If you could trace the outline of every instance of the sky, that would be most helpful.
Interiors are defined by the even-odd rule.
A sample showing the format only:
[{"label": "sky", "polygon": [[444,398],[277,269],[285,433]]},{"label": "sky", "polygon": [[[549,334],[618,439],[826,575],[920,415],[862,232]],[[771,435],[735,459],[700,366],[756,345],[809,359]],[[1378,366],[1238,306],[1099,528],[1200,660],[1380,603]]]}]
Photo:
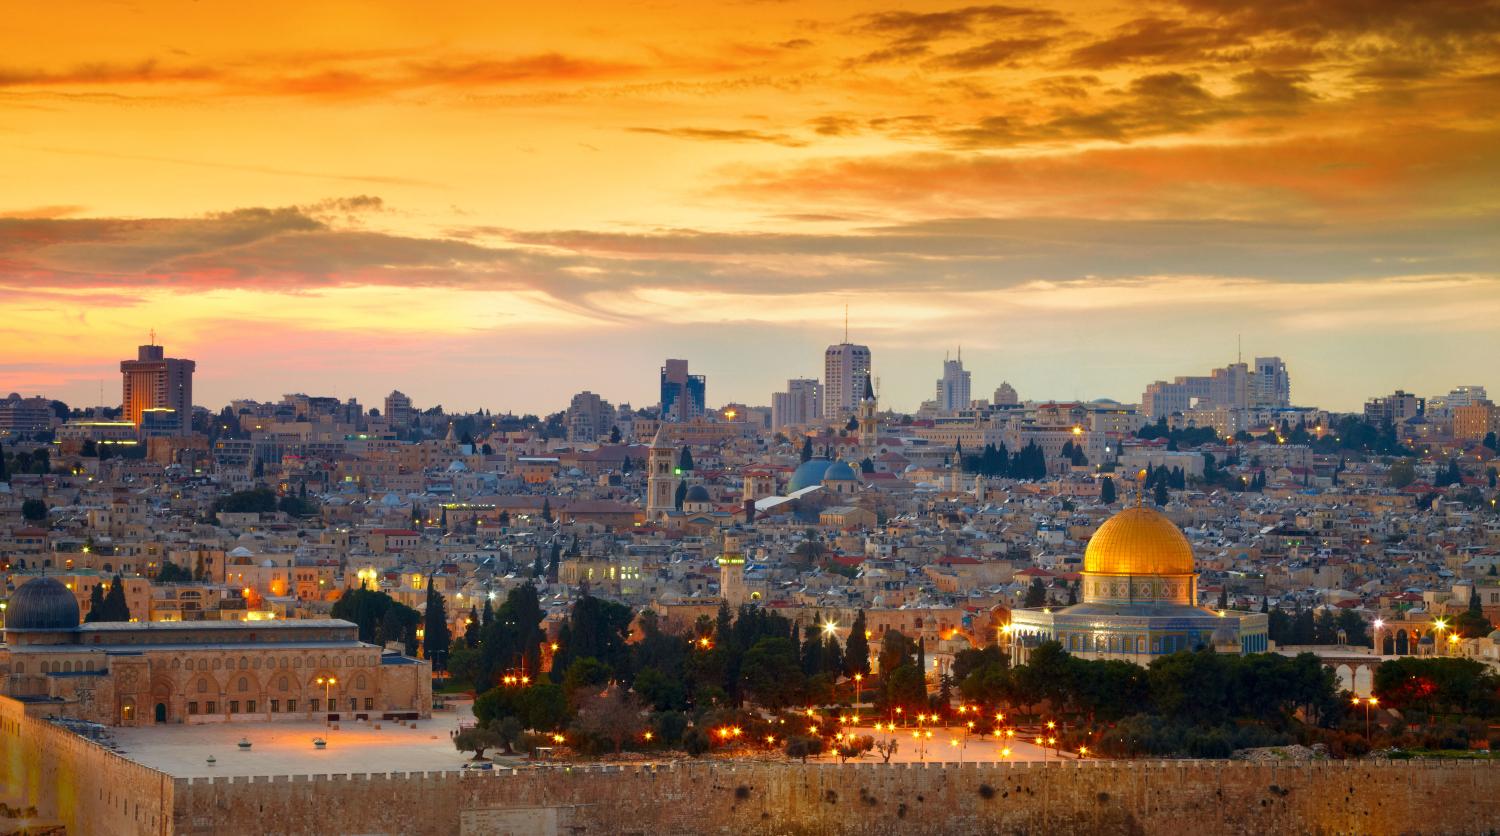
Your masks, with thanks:
[{"label": "sky", "polygon": [[235,397],[274,401],[290,391],[379,402],[397,388],[425,407],[551,413],[583,389],[638,407],[655,403],[662,360],[685,357],[707,379],[708,402],[766,405],[789,377],[821,377],[823,349],[847,338],[871,348],[883,403],[908,412],[932,396],[945,354],[961,351],[979,399],[1007,380],[1023,398],[1139,398],[1146,384],[1262,355],[1285,359],[1295,403],[1345,411],[1398,388],[1428,396],[1469,384],[1500,385],[1500,0],[1152,0],[1148,2],[573,2],[569,3],[121,1],[21,4],[7,11],[0,45],[0,389],[95,405],[120,403],[119,364],[155,334],[170,356],[196,359],[195,401],[216,409]]}]

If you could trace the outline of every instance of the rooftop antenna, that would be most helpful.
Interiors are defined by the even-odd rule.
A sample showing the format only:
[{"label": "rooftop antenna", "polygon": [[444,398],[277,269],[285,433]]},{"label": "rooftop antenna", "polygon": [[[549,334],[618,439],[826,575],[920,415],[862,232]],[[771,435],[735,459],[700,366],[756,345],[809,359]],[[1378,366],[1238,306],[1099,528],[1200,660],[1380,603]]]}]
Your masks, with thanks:
[{"label": "rooftop antenna", "polygon": [[155,341],[156,337],[155,333],[154,328],[149,331],[150,337],[150,344],[155,347]]},{"label": "rooftop antenna", "polygon": [[848,306],[847,302],[845,306],[844,339],[844,343],[848,345]]},{"label": "rooftop antenna", "polygon": [[1240,332],[1237,332],[1237,364],[1242,363],[1242,336]]}]

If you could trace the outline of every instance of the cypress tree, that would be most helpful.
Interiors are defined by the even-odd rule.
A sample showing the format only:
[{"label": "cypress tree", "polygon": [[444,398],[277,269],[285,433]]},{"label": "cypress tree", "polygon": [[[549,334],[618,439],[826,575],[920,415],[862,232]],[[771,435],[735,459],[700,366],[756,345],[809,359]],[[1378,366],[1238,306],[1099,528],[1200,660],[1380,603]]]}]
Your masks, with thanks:
[{"label": "cypress tree", "polygon": [[109,591],[104,597],[104,609],[106,614],[97,620],[108,622],[128,622],[130,618],[130,610],[125,595],[122,577],[116,573]]},{"label": "cypress tree", "polygon": [[479,635],[481,627],[480,616],[475,608],[471,606],[464,634],[464,646],[470,649],[477,648],[479,640]]},{"label": "cypress tree", "polygon": [[486,597],[482,613],[482,617],[480,623],[481,628],[486,627],[491,623],[494,614],[492,605],[490,599]]},{"label": "cypress tree", "polygon": [[813,456],[813,451],[810,436],[804,438],[804,443],[800,457],[802,462],[810,461]]},{"label": "cypress tree", "polygon": [[675,495],[675,506],[678,511],[682,510],[687,491],[687,487],[685,481],[679,481]]},{"label": "cypress tree", "polygon": [[1101,487],[1101,502],[1106,505],[1114,503],[1117,499],[1115,486],[1112,477],[1106,476],[1102,478]]},{"label": "cypress tree", "polygon": [[104,603],[104,583],[101,581],[94,585],[91,591],[89,611],[85,616],[85,622],[95,622],[100,620],[102,615],[105,614]]},{"label": "cypress tree", "polygon": [[869,664],[869,646],[866,634],[867,630],[864,610],[860,610],[855,619],[845,648],[844,659],[846,672],[850,675],[859,674],[868,675],[870,671]]},{"label": "cypress tree", "polygon": [[451,633],[447,616],[445,599],[434,587],[432,575],[428,580],[423,643],[425,656],[431,662],[433,667],[439,670],[444,668],[451,645]]}]

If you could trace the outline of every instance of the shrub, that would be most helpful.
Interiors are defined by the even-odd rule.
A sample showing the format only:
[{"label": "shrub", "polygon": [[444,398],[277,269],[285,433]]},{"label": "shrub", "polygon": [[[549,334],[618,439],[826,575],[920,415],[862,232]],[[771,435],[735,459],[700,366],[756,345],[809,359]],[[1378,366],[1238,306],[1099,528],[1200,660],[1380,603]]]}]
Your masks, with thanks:
[{"label": "shrub", "polygon": [[687,730],[682,738],[685,751],[691,756],[698,757],[708,752],[712,747],[712,743],[708,735],[699,728],[695,727]]}]

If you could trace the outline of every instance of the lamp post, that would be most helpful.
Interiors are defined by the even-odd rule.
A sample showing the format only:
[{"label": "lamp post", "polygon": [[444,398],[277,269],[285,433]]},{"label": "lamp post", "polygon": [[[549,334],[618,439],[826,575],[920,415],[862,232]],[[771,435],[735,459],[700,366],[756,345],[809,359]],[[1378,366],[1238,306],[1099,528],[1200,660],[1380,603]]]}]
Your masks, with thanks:
[{"label": "lamp post", "polygon": [[329,700],[329,692],[332,684],[336,684],[336,678],[329,676],[321,676],[316,679],[316,683],[325,685],[325,706],[327,710],[325,710],[325,726],[331,725],[331,721],[328,718],[328,714],[331,713],[333,707]]},{"label": "lamp post", "polygon": [[[1378,699],[1372,695],[1372,696],[1364,700],[1366,711],[1367,726],[1366,731],[1367,740],[1370,740],[1370,711],[1372,707],[1378,703]],[[1355,706],[1359,705],[1362,701],[1359,697],[1355,696],[1352,701]]]}]

